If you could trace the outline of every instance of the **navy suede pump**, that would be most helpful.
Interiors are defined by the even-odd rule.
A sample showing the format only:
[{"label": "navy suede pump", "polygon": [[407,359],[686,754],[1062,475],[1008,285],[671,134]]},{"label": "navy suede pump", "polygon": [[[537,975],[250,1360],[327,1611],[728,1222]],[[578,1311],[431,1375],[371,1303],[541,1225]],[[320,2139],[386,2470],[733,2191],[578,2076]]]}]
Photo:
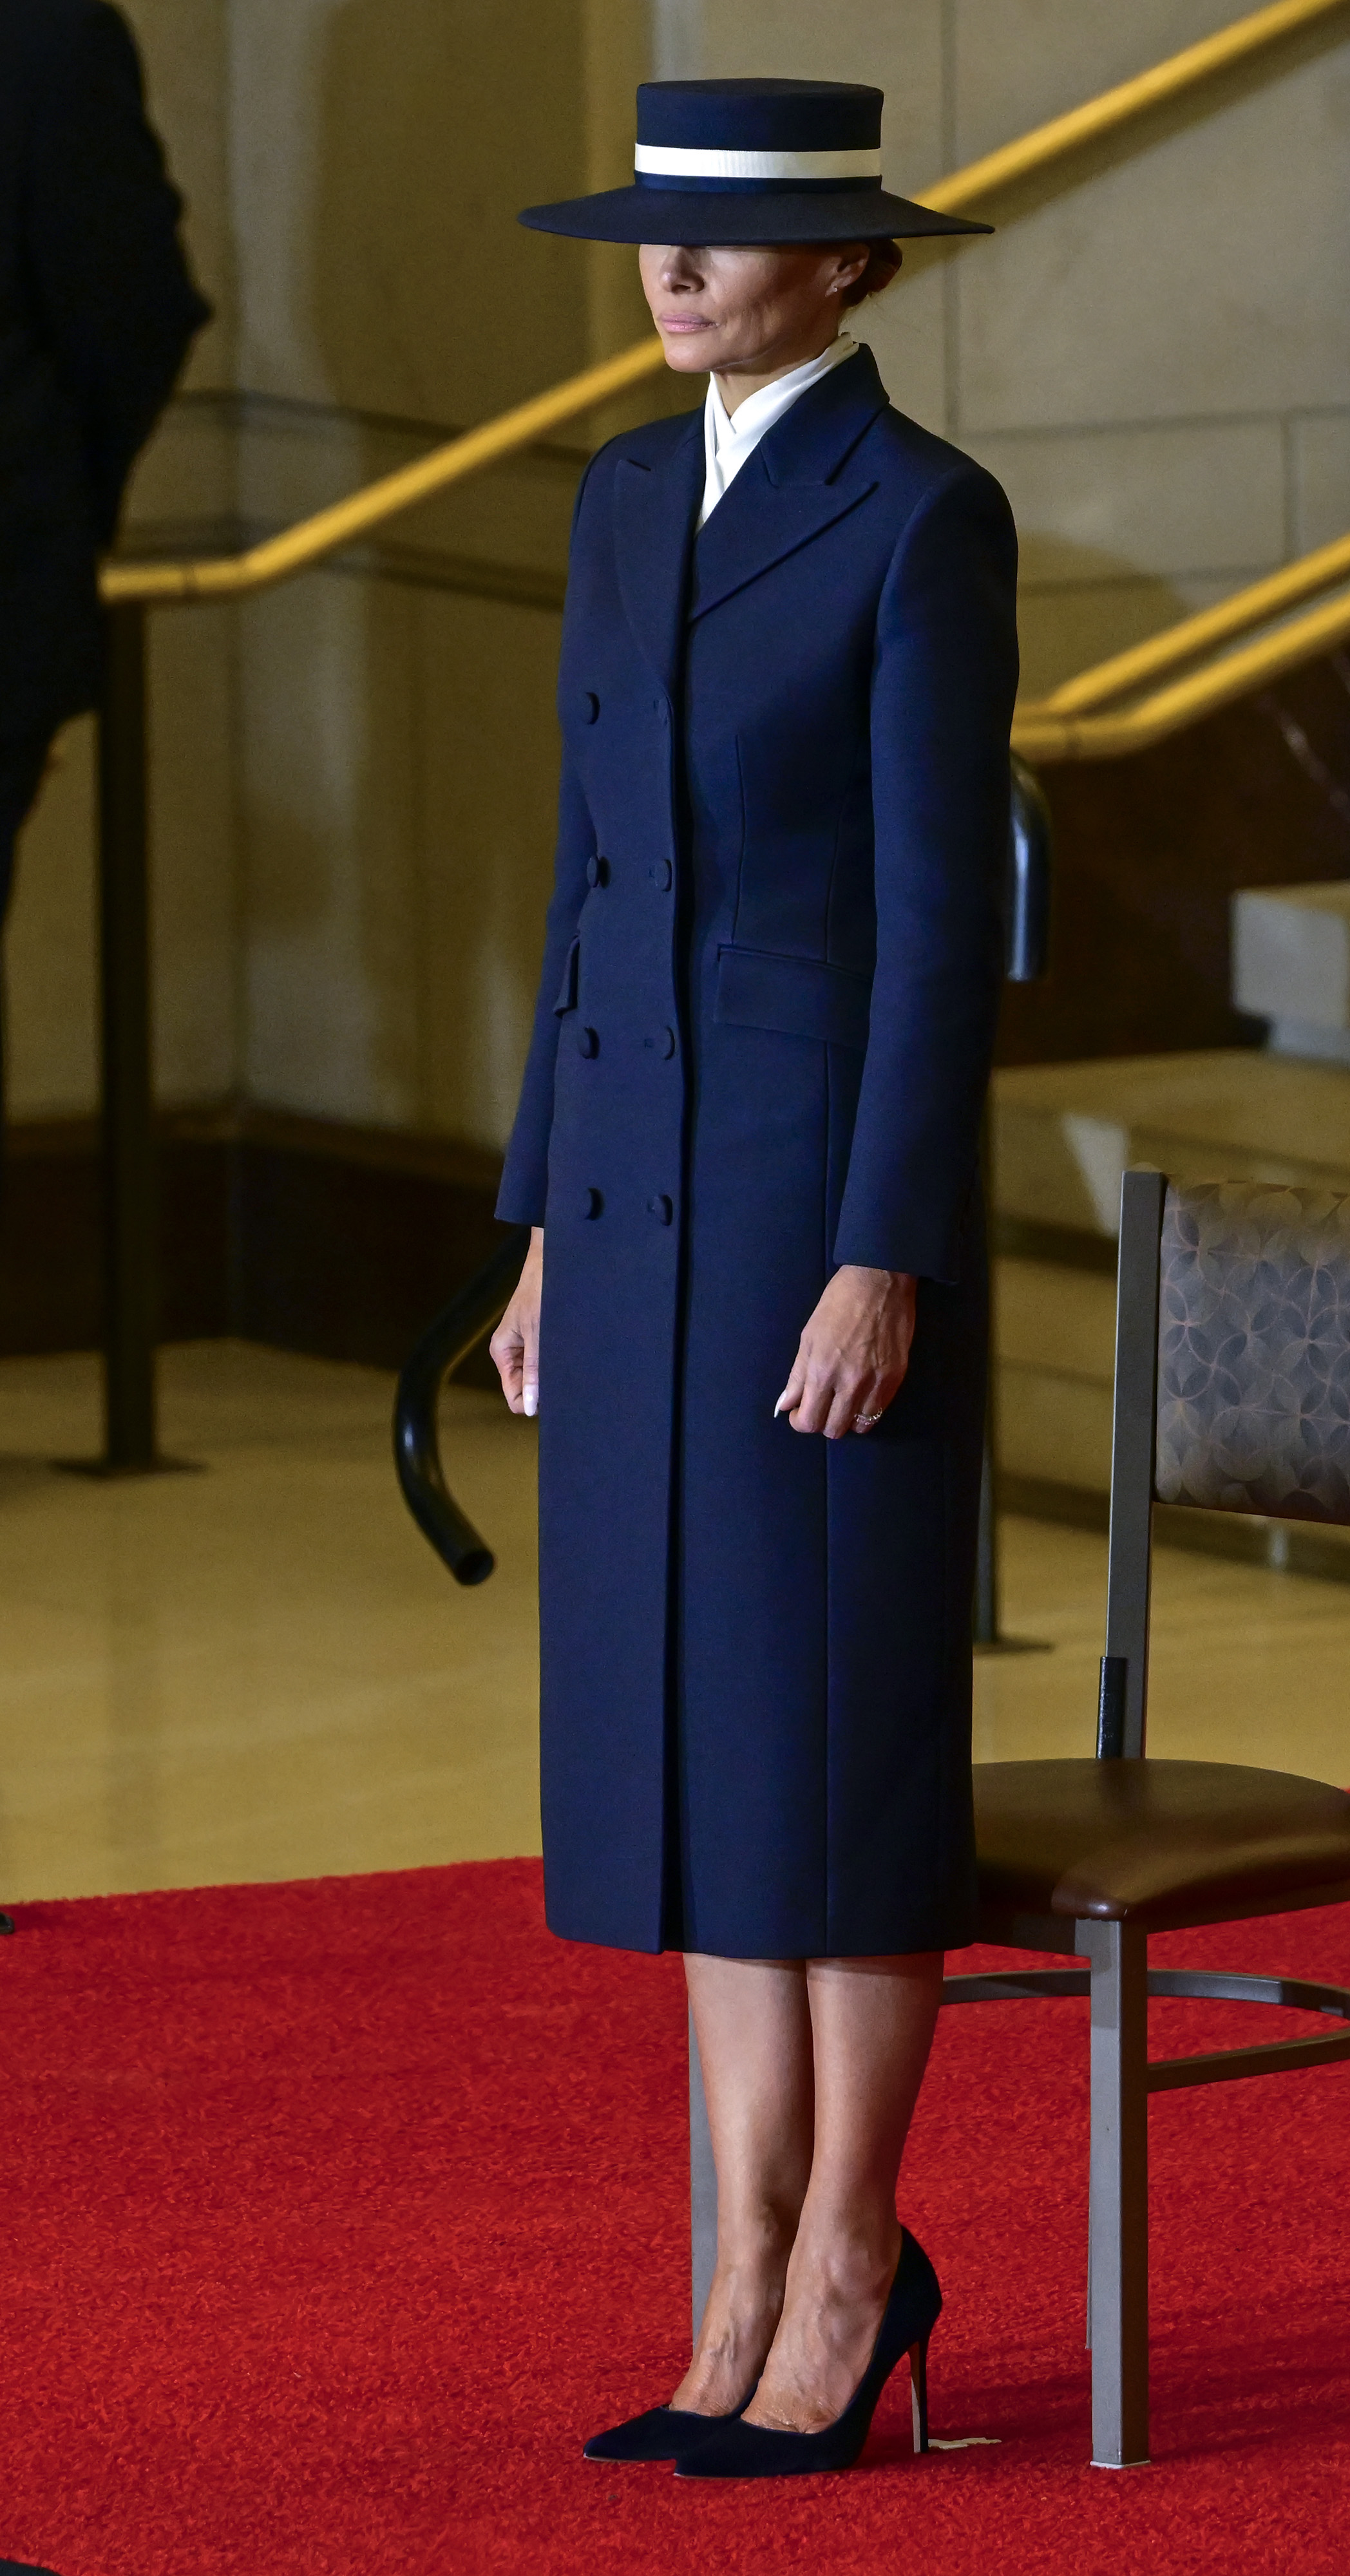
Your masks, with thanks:
[{"label": "navy suede pump", "polygon": [[[733,2416],[707,2415],[660,2405],[591,2438],[584,2446],[583,2457],[589,2460],[630,2463],[673,2460],[678,2462],[697,2448],[710,2435],[721,2432],[738,2419],[740,2408]],[[748,2394],[742,2405],[750,2403]]]},{"label": "navy suede pump", "polygon": [[914,2405],[914,2442],[916,2453],[928,2450],[926,2367],[928,2341],[943,2304],[934,2268],[913,2236],[905,2230],[899,2264],[868,2367],[848,2406],[835,2422],[812,2434],[773,2430],[734,2419],[719,2419],[716,2430],[676,2464],[677,2477],[758,2478],[851,2468],[862,2451],[884,2384],[906,2351],[910,2354]]}]

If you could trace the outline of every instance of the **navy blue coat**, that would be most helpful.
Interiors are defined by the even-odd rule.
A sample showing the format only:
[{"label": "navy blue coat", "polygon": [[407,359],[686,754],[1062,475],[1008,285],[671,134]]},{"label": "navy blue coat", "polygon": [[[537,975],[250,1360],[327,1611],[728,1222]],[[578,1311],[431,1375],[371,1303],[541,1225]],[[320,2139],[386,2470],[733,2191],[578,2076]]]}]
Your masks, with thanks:
[{"label": "navy blue coat", "polygon": [[[1015,660],[1015,536],[1004,494],[981,468],[892,409],[866,350],[811,387],[767,434],[695,539],[705,466],[701,414],[651,424],[611,442],[590,463],[578,501],[559,679],[565,752],[557,869],[538,1012],[498,1213],[545,1227],[540,1423],[542,1787],[548,1921],[559,1934],[646,1951],[668,1945],[732,1956],[870,1955],[959,1944],[971,1938],[970,1613],[984,1387],[985,1295],[977,1140],[998,1002]],[[842,1262],[918,1274],[918,1327],[907,1381],[874,1433],[827,1443],[772,1418],[806,1319]]]}]

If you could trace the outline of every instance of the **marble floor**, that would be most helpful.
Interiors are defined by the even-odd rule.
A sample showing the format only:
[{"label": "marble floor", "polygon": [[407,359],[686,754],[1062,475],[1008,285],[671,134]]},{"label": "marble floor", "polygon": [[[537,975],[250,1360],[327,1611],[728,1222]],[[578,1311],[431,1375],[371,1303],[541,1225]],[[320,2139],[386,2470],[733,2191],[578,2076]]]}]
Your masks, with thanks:
[{"label": "marble floor", "polygon": [[[456,1588],[404,1513],[389,1460],[390,1378],[239,1343],[171,1348],[162,1367],[165,1447],[202,1471],[111,1485],[61,1473],[51,1462],[93,1453],[97,1440],[97,1368],[89,1357],[0,1361],[0,1900],[337,1873],[536,1851],[538,1843],[535,1755],[536,1633],[533,1597],[533,1431],[485,1393],[451,1390],[442,1426],[450,1481],[499,1554],[498,1573],[476,1591]],[[1152,1750],[1263,1763],[1350,1783],[1350,1588],[1165,1550],[1157,1555]],[[1012,1519],[1003,1526],[1004,1626],[1052,1651],[981,1657],[976,1672],[976,1758],[1091,1751],[1103,1607],[1105,1543],[1077,1532]]]}]

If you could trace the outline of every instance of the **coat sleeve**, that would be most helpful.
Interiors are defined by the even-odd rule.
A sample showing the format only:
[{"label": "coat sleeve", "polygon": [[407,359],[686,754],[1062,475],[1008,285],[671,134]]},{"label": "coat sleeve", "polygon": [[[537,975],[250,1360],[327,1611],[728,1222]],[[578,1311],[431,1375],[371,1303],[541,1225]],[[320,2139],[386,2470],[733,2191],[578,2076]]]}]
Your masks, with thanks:
[{"label": "coat sleeve", "polygon": [[[594,826],[578,774],[564,746],[553,892],[547,915],[544,957],[528,1055],[496,1209],[497,1218],[513,1224],[544,1224],[549,1143],[553,1114],[554,1075],[559,1031],[557,1004],[582,905],[588,891],[585,867],[597,848]],[[575,560],[578,528],[594,458],[582,478],[573,515],[572,552]]]},{"label": "coat sleeve", "polygon": [[99,543],[111,541],[127,475],[172,388],[190,343],[211,309],[195,288],[177,235],[182,202],[167,176],[162,149],[146,117],[139,58],[127,24],[108,0],[98,0],[81,17],[74,39],[62,47],[44,87],[33,133],[27,204],[26,251],[41,336],[78,417]]},{"label": "coat sleeve", "polygon": [[954,1282],[959,1274],[964,1223],[977,1170],[979,1134],[1002,982],[1003,907],[1010,822],[1010,726],[1017,681],[1015,532],[1006,499],[995,481],[974,465],[954,472],[923,502],[902,537],[880,600],[871,711],[877,949],[868,1042],[848,1171],[834,1247],[835,1259]]}]

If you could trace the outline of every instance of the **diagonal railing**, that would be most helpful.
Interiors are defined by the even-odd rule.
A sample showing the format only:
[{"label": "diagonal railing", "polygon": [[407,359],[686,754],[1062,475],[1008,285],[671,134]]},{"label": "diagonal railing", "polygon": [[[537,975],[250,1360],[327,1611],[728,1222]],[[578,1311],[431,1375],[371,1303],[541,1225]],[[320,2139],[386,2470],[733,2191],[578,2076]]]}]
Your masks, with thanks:
[{"label": "diagonal railing", "polygon": [[[152,608],[245,598],[331,557],[392,518],[519,452],[656,373],[665,362],[661,343],[652,336],[239,554],[181,561],[107,563],[99,580],[108,628],[99,761],[104,1237],[105,1471],[143,1474],[158,1466],[155,1393],[155,1172],[149,995],[146,617]],[[1237,639],[1350,575],[1350,538],[1067,684],[1045,701],[1018,707],[1014,745],[1030,761],[1106,758],[1153,742],[1350,636],[1350,599],[1342,595],[1148,694],[1150,683]],[[1201,42],[929,187],[926,200],[941,212],[968,211],[1028,182],[1280,46],[1348,5],[1348,0],[1276,0]]]}]

